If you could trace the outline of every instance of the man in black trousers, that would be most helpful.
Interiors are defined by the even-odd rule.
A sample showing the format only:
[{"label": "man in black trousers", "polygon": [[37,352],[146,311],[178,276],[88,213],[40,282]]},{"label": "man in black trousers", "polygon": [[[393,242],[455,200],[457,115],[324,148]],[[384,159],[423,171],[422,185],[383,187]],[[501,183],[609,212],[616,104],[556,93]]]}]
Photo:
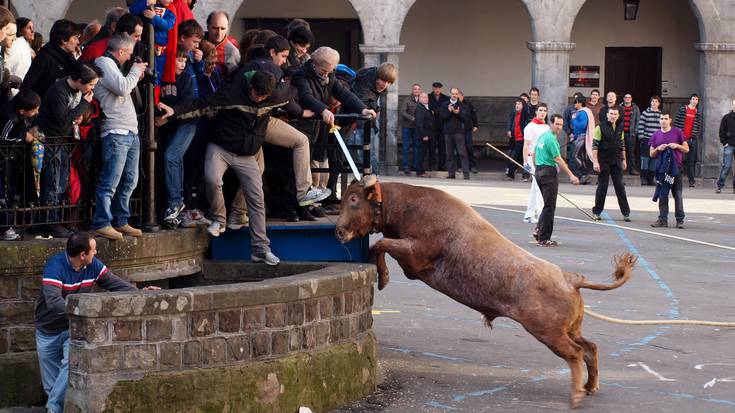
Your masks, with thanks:
[{"label": "man in black trousers", "polygon": [[442,93],[443,84],[435,81],[432,85],[433,92],[429,96],[429,107],[434,116],[434,139],[430,141],[429,154],[429,171],[435,170],[446,170],[446,156],[445,143],[442,123],[440,113],[441,108],[447,106],[450,97]]},{"label": "man in black trousers", "polygon": [[[620,117],[620,109],[616,106],[607,107],[606,121],[601,119],[600,125],[596,127],[593,143],[592,158],[594,171],[599,173],[598,182],[593,210],[593,217],[597,220],[601,219],[600,215],[603,211],[610,177],[611,176],[620,209],[625,221],[630,222],[630,210],[623,181],[623,174],[627,166],[623,123]],[[605,114],[601,111],[601,116]]]}]

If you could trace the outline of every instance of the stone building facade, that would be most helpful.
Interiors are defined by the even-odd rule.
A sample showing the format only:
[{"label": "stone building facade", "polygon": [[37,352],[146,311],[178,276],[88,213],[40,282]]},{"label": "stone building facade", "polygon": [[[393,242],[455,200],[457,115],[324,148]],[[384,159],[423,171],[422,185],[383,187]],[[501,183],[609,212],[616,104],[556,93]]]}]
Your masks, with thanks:
[{"label": "stone building facade", "polygon": [[[580,17],[597,8],[604,20],[593,24],[618,28],[622,40],[631,26],[623,22],[622,2],[610,0],[467,0],[451,3],[428,0],[335,0],[294,2],[285,0],[198,0],[194,12],[201,21],[210,10],[221,9],[236,17],[358,18],[362,29],[362,42],[359,47],[367,66],[389,61],[400,66],[403,58],[411,71],[402,71],[401,81],[389,89],[386,105],[386,131],[383,163],[387,172],[397,172],[397,145],[400,141],[400,123],[397,111],[400,93],[407,94],[415,78],[435,70],[434,64],[429,71],[424,60],[416,69],[417,56],[428,54],[434,45],[443,44],[442,54],[448,59],[462,55],[459,65],[476,63],[471,53],[466,59],[462,53],[473,48],[475,56],[495,55],[496,62],[489,63],[485,75],[462,68],[444,76],[455,82],[470,80],[478,93],[467,93],[471,96],[509,98],[517,94],[505,90],[503,86],[512,85],[514,91],[525,91],[533,84],[542,90],[543,98],[554,112],[561,112],[574,90],[569,87],[569,64],[580,64],[605,64],[594,60],[574,27],[581,26]],[[698,92],[702,98],[705,128],[701,155],[701,176],[715,177],[720,161],[720,146],[716,135],[720,119],[729,109],[729,100],[735,93],[735,0],[642,0],[640,8],[649,14],[649,23],[639,23],[640,33],[660,33],[661,41],[684,30],[693,33],[692,37],[678,37],[679,46],[664,46],[664,72],[672,70],[672,90],[679,84],[685,85],[672,96],[677,104],[690,93]],[[47,32],[54,20],[84,10],[123,3],[115,0],[10,0],[11,5],[18,14],[34,19],[40,32]],[[508,32],[469,42],[465,36],[474,28],[462,23],[470,16],[478,16],[490,26],[511,22]],[[496,69],[511,55],[496,45],[512,39],[522,43],[512,54],[521,59],[519,66]],[[435,28],[448,25],[454,28],[458,36],[432,40]],[[420,28],[406,26],[423,7],[427,17]],[[409,47],[411,37],[426,37],[428,47]],[[624,40],[624,44],[607,44],[611,39],[601,39],[596,47],[633,45],[634,40]],[[612,7],[613,2],[620,15],[612,16],[601,8]],[[663,8],[669,8],[672,18],[655,16]],[[484,90],[483,84],[499,83],[496,89]],[[517,21],[508,18],[519,13],[526,14]],[[498,127],[506,113],[497,115]],[[578,45],[585,51],[583,55],[575,51]],[[421,82],[427,87],[431,80],[427,78]],[[233,31],[238,32],[237,22],[233,22]],[[489,133],[498,132],[490,127]]]}]

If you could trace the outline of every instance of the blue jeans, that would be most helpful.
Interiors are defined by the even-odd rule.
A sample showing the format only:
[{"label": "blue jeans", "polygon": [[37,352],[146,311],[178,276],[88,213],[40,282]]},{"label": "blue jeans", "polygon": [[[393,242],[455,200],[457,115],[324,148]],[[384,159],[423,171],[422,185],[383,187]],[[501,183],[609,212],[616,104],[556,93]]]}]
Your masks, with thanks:
[{"label": "blue jeans", "polygon": [[36,346],[38,355],[43,388],[48,398],[46,408],[55,412],[63,412],[64,406],[64,401],[68,383],[69,345],[69,331],[66,330],[56,334],[49,335],[36,330]]},{"label": "blue jeans", "polygon": [[[569,139],[566,149],[567,151],[567,157],[566,161],[570,170],[572,174],[578,177],[581,177],[580,173],[579,173],[575,156],[575,150],[577,146],[574,144],[576,143],[574,139]],[[585,137],[580,137],[583,139]]]},{"label": "blue jeans", "polygon": [[[44,156],[44,165],[41,172],[40,183],[40,196],[39,201],[41,206],[59,206],[64,199],[70,176],[70,158],[71,156],[68,145],[45,145]],[[41,222],[47,221],[54,224],[60,220],[59,209],[53,208],[48,211],[48,219],[45,215],[41,217]]]},{"label": "blue jeans", "polygon": [[[735,147],[729,145],[723,148],[723,163],[720,171],[719,178],[717,182],[717,188],[723,188],[733,163],[733,156],[735,152]],[[735,188],[735,176],[733,179],[733,185]]]},{"label": "blue jeans", "polygon": [[92,229],[99,229],[110,225],[117,227],[126,225],[130,216],[129,205],[130,197],[138,182],[139,168],[140,143],[137,134],[130,132],[124,135],[110,133],[101,138],[102,142],[102,156],[103,162],[96,191],[96,204],[92,224]]},{"label": "blue jeans", "polygon": [[[416,135],[416,129],[404,127],[402,130],[402,169],[405,171],[410,171],[410,169],[418,170],[417,163],[419,156],[419,139]],[[412,162],[409,162],[410,152],[413,152]]]},{"label": "blue jeans", "polygon": [[169,207],[180,205],[183,201],[182,195],[184,174],[183,165],[183,158],[196,132],[196,123],[190,122],[179,125],[175,132],[169,141],[164,154],[165,177],[165,181],[168,204]]},{"label": "blue jeans", "polygon": [[689,139],[687,141],[689,148],[689,152],[684,155],[685,161],[686,170],[688,178],[690,184],[694,183],[695,179],[696,172],[697,152],[698,143],[696,139]]},{"label": "blue jeans", "polygon": [[[377,126],[377,122],[375,122],[371,131],[370,154],[370,165],[373,174],[377,174],[378,168],[378,156],[375,144],[377,138],[379,140],[379,130]],[[363,145],[364,141],[364,130],[365,126],[364,122],[358,122],[354,135],[354,145]],[[358,155],[355,159],[364,164],[362,157],[362,150],[358,150]]]}]

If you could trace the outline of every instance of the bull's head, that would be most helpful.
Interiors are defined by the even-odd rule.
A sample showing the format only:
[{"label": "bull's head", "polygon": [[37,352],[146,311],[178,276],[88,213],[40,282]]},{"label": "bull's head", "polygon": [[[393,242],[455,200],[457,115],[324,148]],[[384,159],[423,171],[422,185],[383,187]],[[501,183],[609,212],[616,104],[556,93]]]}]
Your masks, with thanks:
[{"label": "bull's head", "polygon": [[375,204],[369,199],[371,194],[375,192],[375,186],[377,182],[375,175],[365,175],[360,181],[354,180],[350,184],[342,198],[340,212],[336,226],[335,234],[341,243],[346,243],[357,237],[361,237],[370,233],[373,228],[374,212]]}]

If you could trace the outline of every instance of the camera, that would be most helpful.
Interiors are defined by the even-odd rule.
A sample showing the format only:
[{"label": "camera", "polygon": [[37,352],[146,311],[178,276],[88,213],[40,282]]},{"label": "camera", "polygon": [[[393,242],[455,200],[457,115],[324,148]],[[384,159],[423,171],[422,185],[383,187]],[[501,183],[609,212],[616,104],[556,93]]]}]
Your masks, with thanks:
[{"label": "camera", "polygon": [[[144,72],[143,80],[147,82],[155,83],[155,82],[157,78],[157,74],[154,67],[147,66]],[[133,63],[145,63],[141,57],[137,56],[136,55],[133,59]]]}]

